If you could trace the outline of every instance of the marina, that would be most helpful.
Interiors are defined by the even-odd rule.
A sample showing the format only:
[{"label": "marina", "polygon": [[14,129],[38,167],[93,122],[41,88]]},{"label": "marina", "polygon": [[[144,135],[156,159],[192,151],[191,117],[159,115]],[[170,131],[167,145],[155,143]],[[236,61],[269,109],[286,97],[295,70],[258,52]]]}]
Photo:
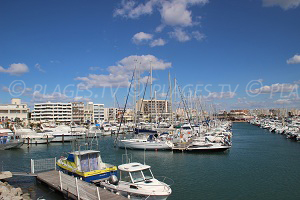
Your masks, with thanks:
[{"label": "marina", "polygon": [[[215,153],[174,153],[171,151],[139,151],[127,150],[129,154],[132,154],[133,161],[143,163],[145,158],[146,164],[151,164],[154,176],[166,176],[170,178],[175,182],[172,186],[172,193],[168,199],[174,200],[187,199],[193,199],[200,195],[205,199],[285,199],[283,198],[294,199],[300,195],[298,188],[300,175],[296,172],[300,163],[298,157],[299,143],[281,138],[280,135],[270,134],[267,130],[258,128],[248,123],[234,123],[232,129],[234,135],[232,148],[228,151]],[[3,161],[11,160],[11,162],[5,162],[4,169],[8,168],[12,171],[30,171],[29,164],[31,158],[40,159],[54,157],[60,157],[62,152],[70,152],[71,148],[70,144],[54,143],[47,144],[35,145],[30,148],[24,147],[14,150],[5,151],[5,154],[0,154],[0,159]],[[13,186],[21,186],[31,192],[31,198],[36,199],[42,196],[47,199],[64,199],[59,195],[46,187],[35,182],[33,177],[14,177],[8,180]],[[103,160],[117,165],[122,164],[122,156],[125,152],[124,149],[114,148],[114,144],[115,136],[99,137],[99,149]]]}]

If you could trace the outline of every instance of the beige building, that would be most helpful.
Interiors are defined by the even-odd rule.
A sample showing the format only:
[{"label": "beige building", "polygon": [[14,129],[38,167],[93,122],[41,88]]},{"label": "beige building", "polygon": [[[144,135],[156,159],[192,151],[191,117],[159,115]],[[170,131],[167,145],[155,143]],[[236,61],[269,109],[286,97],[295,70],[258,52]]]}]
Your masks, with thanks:
[{"label": "beige building", "polygon": [[17,118],[18,118],[23,121],[25,121],[28,119],[28,115],[29,109],[27,106],[27,104],[22,104],[21,99],[17,98],[13,98],[12,100],[11,98],[11,104],[0,104],[0,121],[13,121]]},{"label": "beige building", "polygon": [[72,121],[77,124],[80,124],[84,122],[84,103],[82,102],[72,102]]},{"label": "beige building", "polygon": [[162,118],[166,119],[170,117],[170,106],[169,100],[138,100],[136,104],[136,110],[138,114],[140,111],[140,115],[146,120],[150,120],[155,119],[156,115],[158,118]]},{"label": "beige building", "polygon": [[104,121],[109,122],[116,121],[117,119],[118,112],[118,108],[104,108]]}]

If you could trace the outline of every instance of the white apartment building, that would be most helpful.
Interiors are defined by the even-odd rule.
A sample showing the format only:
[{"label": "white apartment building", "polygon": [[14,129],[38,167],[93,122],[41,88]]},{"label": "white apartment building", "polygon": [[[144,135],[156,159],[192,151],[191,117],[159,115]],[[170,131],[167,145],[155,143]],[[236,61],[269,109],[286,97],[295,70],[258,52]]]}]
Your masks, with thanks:
[{"label": "white apartment building", "polygon": [[70,123],[72,120],[72,103],[64,103],[58,102],[56,103],[48,102],[46,103],[36,103],[34,106],[34,110],[32,111],[31,118],[33,121],[48,122],[59,122]]},{"label": "white apartment building", "polygon": [[104,121],[104,104],[94,104],[94,121],[95,123],[99,123]]},{"label": "white apartment building", "polygon": [[0,121],[13,121],[17,118],[18,118],[23,121],[25,121],[28,119],[28,115],[29,109],[27,106],[27,104],[23,104],[21,103],[21,99],[17,98],[12,98],[11,100],[11,104],[0,104]]}]

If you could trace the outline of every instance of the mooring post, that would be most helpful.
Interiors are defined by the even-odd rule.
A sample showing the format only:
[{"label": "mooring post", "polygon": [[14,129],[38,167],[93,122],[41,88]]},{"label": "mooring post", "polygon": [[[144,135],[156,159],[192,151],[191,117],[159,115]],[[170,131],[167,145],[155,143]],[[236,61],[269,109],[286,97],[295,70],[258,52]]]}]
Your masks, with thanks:
[{"label": "mooring post", "polygon": [[77,199],[80,200],[80,196],[79,192],[78,181],[76,177],[75,179],[76,189],[77,195]]},{"label": "mooring post", "polygon": [[56,165],[57,160],[55,156],[54,161],[54,169],[57,170]]},{"label": "mooring post", "polygon": [[34,174],[34,161],[35,160],[31,159],[31,173]]},{"label": "mooring post", "polygon": [[60,188],[62,192],[63,190],[62,183],[61,172],[62,171],[59,171],[59,175],[60,183]]},{"label": "mooring post", "polygon": [[98,200],[102,200],[100,198],[99,187],[96,187],[97,191],[97,194]]}]

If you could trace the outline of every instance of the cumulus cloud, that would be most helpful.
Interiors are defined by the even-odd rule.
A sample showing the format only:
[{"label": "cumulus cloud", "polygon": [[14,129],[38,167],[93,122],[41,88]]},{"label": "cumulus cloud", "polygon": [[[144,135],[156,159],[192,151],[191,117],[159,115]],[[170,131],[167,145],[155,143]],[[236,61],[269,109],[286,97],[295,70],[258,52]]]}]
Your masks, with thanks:
[{"label": "cumulus cloud", "polygon": [[135,44],[139,44],[143,41],[147,41],[152,39],[153,37],[153,35],[151,34],[146,33],[142,32],[138,32],[140,33],[136,33],[133,37],[132,40]]},{"label": "cumulus cloud", "polygon": [[[135,19],[141,16],[146,14],[151,15],[155,9],[156,10],[159,11],[161,19],[161,23],[155,30],[155,32],[160,32],[167,26],[171,26],[177,28],[191,27],[199,24],[200,16],[193,17],[190,7],[197,5],[205,5],[209,0],[149,0],[143,3],[137,3],[140,1],[130,0],[126,0],[128,1],[123,0],[119,8],[114,11],[114,17],[118,16]],[[181,42],[191,40],[189,39],[193,38],[200,41],[205,37],[199,32],[195,31],[193,34],[192,32],[190,36],[181,37]]]},{"label": "cumulus cloud", "polygon": [[169,33],[169,34],[171,38],[175,38],[177,40],[181,42],[185,42],[190,40],[191,38],[188,33],[184,31],[180,28],[176,28],[174,31]]},{"label": "cumulus cloud", "polygon": [[298,7],[300,4],[300,0],[263,0],[263,6],[268,7],[275,6],[279,6],[283,9],[286,10]]},{"label": "cumulus cloud", "polygon": [[0,73],[3,72],[1,73],[6,73],[12,75],[19,76],[24,74],[25,73],[29,72],[29,69],[27,65],[22,63],[18,63],[16,64],[12,64],[6,69],[1,66],[0,67]]},{"label": "cumulus cloud", "polygon": [[193,30],[192,35],[196,40],[200,41],[204,39],[205,37],[205,35],[204,34],[199,32],[200,31],[194,31]]},{"label": "cumulus cloud", "polygon": [[158,39],[153,40],[150,44],[151,47],[160,46],[164,46],[166,43],[166,41],[160,38]]},{"label": "cumulus cloud", "polygon": [[300,55],[297,54],[295,55],[291,58],[290,57],[287,61],[287,64],[300,64]]},{"label": "cumulus cloud", "polygon": [[[82,82],[78,85],[83,89],[93,88],[110,87],[128,87],[130,83],[129,82],[132,76],[132,73],[138,65],[140,70],[141,74],[146,71],[150,71],[150,64],[153,70],[164,70],[171,67],[171,63],[163,61],[164,60],[159,59],[152,55],[143,55],[139,56],[133,55],[124,58],[116,63],[116,65],[108,67],[109,74],[90,74],[86,77],[78,77],[74,79]],[[146,80],[146,77],[141,77],[141,80]]]},{"label": "cumulus cloud", "polygon": [[40,64],[38,62],[36,65],[35,63],[35,68],[39,71],[43,73],[47,72],[43,69],[42,68]]}]

